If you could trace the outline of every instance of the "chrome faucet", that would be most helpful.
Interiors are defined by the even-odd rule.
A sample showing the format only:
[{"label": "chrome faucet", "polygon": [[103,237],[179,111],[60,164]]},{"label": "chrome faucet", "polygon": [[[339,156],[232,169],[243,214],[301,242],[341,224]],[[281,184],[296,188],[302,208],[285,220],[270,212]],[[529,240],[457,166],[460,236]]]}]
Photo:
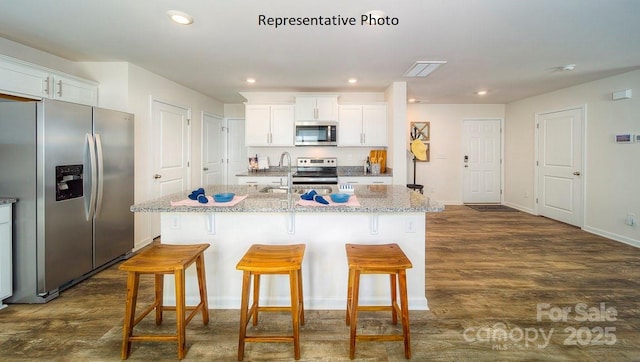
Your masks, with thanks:
[{"label": "chrome faucet", "polygon": [[290,196],[292,189],[292,173],[291,162],[291,158],[289,153],[285,151],[281,155],[279,163],[282,168],[283,161],[285,154],[287,157],[288,163],[288,167],[287,188],[287,192]]}]

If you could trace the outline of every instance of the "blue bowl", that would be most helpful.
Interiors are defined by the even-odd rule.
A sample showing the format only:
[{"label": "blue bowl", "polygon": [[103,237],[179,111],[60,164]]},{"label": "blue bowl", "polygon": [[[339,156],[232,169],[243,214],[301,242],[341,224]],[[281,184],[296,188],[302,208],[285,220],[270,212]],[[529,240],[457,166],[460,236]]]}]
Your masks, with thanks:
[{"label": "blue bowl", "polygon": [[221,194],[217,194],[213,195],[214,201],[219,202],[228,202],[232,200],[234,198],[235,194],[233,193],[219,193]]},{"label": "blue bowl", "polygon": [[339,193],[337,194],[330,194],[330,197],[333,202],[338,203],[346,203],[349,199],[351,195],[343,193]]}]

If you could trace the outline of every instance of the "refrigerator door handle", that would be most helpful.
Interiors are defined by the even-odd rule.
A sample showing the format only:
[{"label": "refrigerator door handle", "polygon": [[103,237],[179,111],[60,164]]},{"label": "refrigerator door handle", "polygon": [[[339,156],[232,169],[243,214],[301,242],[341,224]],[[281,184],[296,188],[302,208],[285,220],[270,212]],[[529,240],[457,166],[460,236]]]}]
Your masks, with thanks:
[{"label": "refrigerator door handle", "polygon": [[95,138],[96,150],[97,172],[97,198],[95,210],[95,216],[97,219],[100,215],[102,207],[103,195],[103,188],[104,184],[103,179],[104,178],[103,155],[102,144],[100,134],[95,133]]},{"label": "refrigerator door handle", "polygon": [[90,199],[89,204],[87,209],[85,209],[86,220],[89,221],[93,219],[95,208],[97,189],[97,179],[96,156],[95,143],[92,134],[87,133],[86,138],[89,150],[89,157],[91,172],[91,182]]}]

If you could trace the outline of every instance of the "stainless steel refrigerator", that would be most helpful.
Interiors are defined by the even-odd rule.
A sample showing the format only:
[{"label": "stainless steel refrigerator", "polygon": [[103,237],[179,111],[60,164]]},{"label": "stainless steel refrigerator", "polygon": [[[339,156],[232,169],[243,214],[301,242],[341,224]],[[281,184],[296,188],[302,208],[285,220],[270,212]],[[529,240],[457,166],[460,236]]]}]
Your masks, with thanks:
[{"label": "stainless steel refrigerator", "polygon": [[127,256],[132,251],[134,240],[134,218],[129,209],[134,202],[134,122],[131,114],[59,101],[45,100],[34,102],[0,102],[0,195],[19,198],[14,208],[13,296],[5,301],[11,303],[44,303],[58,296],[59,292],[93,274],[97,271]]}]

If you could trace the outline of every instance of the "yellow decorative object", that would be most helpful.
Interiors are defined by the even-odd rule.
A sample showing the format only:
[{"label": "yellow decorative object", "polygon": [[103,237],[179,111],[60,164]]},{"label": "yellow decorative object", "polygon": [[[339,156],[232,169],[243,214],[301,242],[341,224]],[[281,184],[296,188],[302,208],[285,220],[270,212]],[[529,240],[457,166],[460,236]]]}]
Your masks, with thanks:
[{"label": "yellow decorative object", "polygon": [[420,139],[415,139],[415,140],[411,142],[411,151],[416,158],[421,161],[427,161],[426,146]]}]

